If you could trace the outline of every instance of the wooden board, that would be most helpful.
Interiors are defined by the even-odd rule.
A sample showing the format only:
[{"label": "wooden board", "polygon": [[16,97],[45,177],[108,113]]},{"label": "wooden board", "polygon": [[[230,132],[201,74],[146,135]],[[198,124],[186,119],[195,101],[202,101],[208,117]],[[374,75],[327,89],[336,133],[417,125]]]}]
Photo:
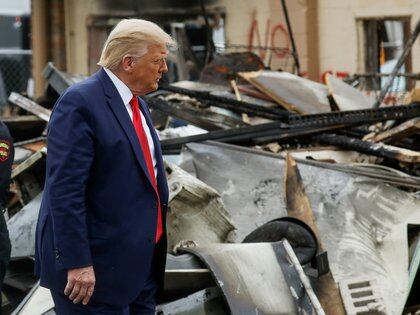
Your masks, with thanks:
[{"label": "wooden board", "polygon": [[[312,210],[311,204],[307,195],[305,189],[296,161],[288,154],[286,157],[286,165],[284,179],[285,199],[288,216],[301,220],[309,226],[315,235],[317,239],[320,251],[324,251],[325,247],[322,242],[320,232],[318,228],[315,216]],[[328,273],[320,277],[313,281],[313,287],[322,306],[326,313],[330,315],[344,315],[345,313],[344,307],[340,295],[338,287],[331,272]]]},{"label": "wooden board", "polygon": [[272,98],[268,96],[268,95],[261,92],[252,85],[248,84],[244,85],[238,85],[238,88],[240,92],[256,98],[262,99],[268,101],[272,101]]},{"label": "wooden board", "polygon": [[349,163],[374,163],[378,158],[374,156],[367,155],[359,153],[355,151],[345,150],[332,146],[325,146],[321,147],[315,147],[305,148],[283,151],[279,154],[285,157],[288,153],[290,155],[295,159],[308,159],[316,161],[332,163],[348,164]]},{"label": "wooden board", "polygon": [[29,99],[17,93],[13,92],[10,95],[8,100],[12,103],[22,108],[38,117],[47,122],[49,122],[49,121],[52,111],[48,109],[43,107]]},{"label": "wooden board", "polygon": [[420,163],[420,152],[385,144],[381,142],[375,143],[368,141],[361,140],[341,135],[333,134],[328,134],[324,133],[319,135],[314,136],[314,138],[324,144],[337,146],[346,149],[348,149],[367,154],[399,161],[403,162],[412,163]]},{"label": "wooden board", "polygon": [[380,133],[376,135],[372,138],[367,140],[375,142],[391,143],[404,138],[410,136],[414,134],[418,134],[420,130],[420,118],[414,118],[403,123],[393,128]]},{"label": "wooden board", "polygon": [[332,75],[328,73],[326,76],[326,80],[328,91],[332,96],[339,109],[343,111],[348,110],[356,110],[363,109],[372,108],[375,101],[375,99],[366,95],[362,92],[341,80]]},{"label": "wooden board", "polygon": [[278,103],[278,104],[291,111],[303,114],[309,114],[327,112],[331,111],[328,99],[328,91],[325,85],[285,72],[262,70],[264,71],[250,72],[243,72],[238,74],[245,79],[261,91],[266,94]]}]

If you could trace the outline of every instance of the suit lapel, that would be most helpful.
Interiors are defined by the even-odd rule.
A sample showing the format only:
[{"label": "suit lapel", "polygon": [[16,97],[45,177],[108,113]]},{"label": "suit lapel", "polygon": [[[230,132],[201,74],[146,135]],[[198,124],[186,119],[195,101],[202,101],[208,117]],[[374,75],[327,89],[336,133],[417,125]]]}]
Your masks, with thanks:
[{"label": "suit lapel", "polygon": [[150,184],[153,187],[149,174],[145,160],[140,145],[139,140],[135,131],[133,124],[120,96],[116,88],[106,73],[102,68],[98,73],[98,75],[103,85],[105,94],[107,98],[107,102],[128,138],[134,152],[135,156]]},{"label": "suit lapel", "polygon": [[155,157],[156,159],[158,172],[157,181],[161,196],[166,196],[168,192],[167,184],[164,166],[163,162],[160,142],[152,122],[146,102],[143,99],[139,98],[139,102],[140,108],[145,118],[151,134],[155,149]]}]

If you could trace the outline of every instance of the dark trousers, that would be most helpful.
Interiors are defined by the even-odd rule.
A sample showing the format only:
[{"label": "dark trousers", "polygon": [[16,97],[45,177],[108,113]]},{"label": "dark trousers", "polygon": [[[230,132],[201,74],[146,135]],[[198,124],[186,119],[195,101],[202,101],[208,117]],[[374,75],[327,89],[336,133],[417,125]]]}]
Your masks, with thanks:
[{"label": "dark trousers", "polygon": [[153,276],[150,276],[139,295],[133,302],[126,306],[117,306],[104,303],[99,303],[91,300],[86,306],[81,303],[75,304],[71,301],[61,292],[51,291],[52,297],[54,301],[57,315],[154,315],[156,306],[156,296],[157,286]]},{"label": "dark trousers", "polygon": [[10,259],[11,246],[8,232],[1,205],[0,206],[0,315],[2,314],[1,307],[2,302],[1,293],[2,287],[6,269]]}]

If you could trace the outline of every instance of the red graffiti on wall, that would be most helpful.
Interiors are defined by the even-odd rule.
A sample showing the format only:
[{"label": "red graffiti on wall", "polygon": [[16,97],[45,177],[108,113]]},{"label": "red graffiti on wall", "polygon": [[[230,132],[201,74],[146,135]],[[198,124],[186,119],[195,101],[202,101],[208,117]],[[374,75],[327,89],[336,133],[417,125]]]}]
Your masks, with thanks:
[{"label": "red graffiti on wall", "polygon": [[267,51],[264,47],[281,47],[282,49],[273,50],[273,56],[281,59],[285,57],[290,53],[290,45],[289,36],[287,31],[285,27],[280,23],[271,27],[271,23],[270,19],[267,19],[264,37],[264,42],[262,42],[258,22],[256,18],[256,12],[254,12],[252,21],[249,33],[249,50],[252,50],[252,46],[258,46],[258,52],[261,59],[265,58]]}]

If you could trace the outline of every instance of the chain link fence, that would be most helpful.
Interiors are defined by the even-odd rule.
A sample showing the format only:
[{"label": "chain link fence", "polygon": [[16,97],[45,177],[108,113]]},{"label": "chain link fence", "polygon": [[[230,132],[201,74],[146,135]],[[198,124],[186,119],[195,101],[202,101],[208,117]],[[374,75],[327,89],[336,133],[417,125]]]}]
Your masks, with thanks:
[{"label": "chain link fence", "polygon": [[0,114],[5,109],[8,97],[12,91],[20,93],[27,91],[28,81],[31,76],[31,66],[32,50],[22,50],[18,49],[14,50],[10,49],[0,49]]}]

